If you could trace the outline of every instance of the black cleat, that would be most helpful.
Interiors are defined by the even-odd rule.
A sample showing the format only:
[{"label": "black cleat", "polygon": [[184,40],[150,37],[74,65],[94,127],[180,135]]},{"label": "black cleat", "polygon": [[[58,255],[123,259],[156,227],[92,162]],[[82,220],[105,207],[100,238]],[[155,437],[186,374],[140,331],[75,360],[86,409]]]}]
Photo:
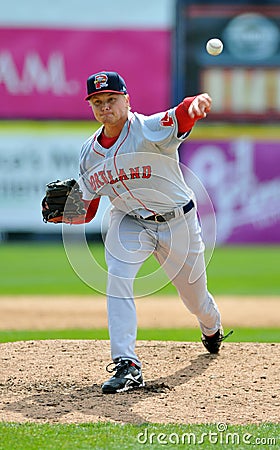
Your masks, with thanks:
[{"label": "black cleat", "polygon": [[[136,365],[133,361],[129,360],[121,360],[116,363],[111,363],[105,368],[109,373],[116,372],[111,378],[102,385],[102,392],[105,394],[112,394],[129,390],[145,386],[142,375],[141,368]],[[115,364],[115,367],[112,369],[107,369],[111,364]]]},{"label": "black cleat", "polygon": [[228,334],[224,336],[223,329],[221,328],[212,336],[207,336],[203,334],[201,338],[201,340],[204,346],[208,351],[209,352],[213,354],[217,354],[219,351],[222,341],[226,339],[228,337],[233,333],[232,329]]}]

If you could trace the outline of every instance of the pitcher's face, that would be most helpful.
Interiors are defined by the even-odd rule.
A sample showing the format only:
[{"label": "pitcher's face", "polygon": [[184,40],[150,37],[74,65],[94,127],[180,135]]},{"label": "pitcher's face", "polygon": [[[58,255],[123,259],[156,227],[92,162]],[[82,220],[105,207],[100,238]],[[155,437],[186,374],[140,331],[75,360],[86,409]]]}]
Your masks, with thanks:
[{"label": "pitcher's face", "polygon": [[129,97],[128,95],[112,93],[104,93],[96,94],[91,97],[89,101],[94,115],[97,121],[105,125],[116,125],[122,122],[124,124],[128,116],[128,112],[130,108]]}]

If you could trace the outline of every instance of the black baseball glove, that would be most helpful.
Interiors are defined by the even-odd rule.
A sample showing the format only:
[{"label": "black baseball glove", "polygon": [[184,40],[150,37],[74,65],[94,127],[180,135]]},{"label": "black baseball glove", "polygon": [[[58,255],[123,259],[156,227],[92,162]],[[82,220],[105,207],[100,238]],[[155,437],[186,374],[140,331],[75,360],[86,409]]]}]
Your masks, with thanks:
[{"label": "black baseball glove", "polygon": [[87,211],[84,208],[84,203],[82,199],[82,193],[77,182],[73,178],[61,181],[59,180],[46,184],[46,195],[42,201],[42,214],[44,222],[61,223],[61,222],[68,223],[82,223]]}]

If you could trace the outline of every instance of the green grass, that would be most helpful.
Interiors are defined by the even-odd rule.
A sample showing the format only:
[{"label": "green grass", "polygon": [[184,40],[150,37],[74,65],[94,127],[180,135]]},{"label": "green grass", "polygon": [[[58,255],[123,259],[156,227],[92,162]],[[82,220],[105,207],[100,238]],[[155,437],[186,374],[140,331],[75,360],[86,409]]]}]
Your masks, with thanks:
[{"label": "green grass", "polygon": [[241,450],[248,449],[275,449],[279,448],[279,425],[271,423],[266,423],[259,425],[230,425],[224,432],[221,424],[185,425],[144,424],[138,425],[126,424],[122,425],[109,423],[83,424],[76,425],[72,424],[58,425],[26,423],[28,424],[0,423],[0,450],[89,450],[93,449],[100,450],[121,450],[128,449],[139,450],[145,448],[157,450],[164,448],[174,449],[199,448],[207,449],[211,448],[221,450],[237,448]]},{"label": "green grass", "polygon": [[[91,295],[97,293],[80,279],[71,266],[69,262],[62,244],[40,244],[36,243],[12,244],[0,244],[0,258],[2,262],[2,269],[0,273],[0,295]],[[280,295],[280,281],[279,246],[238,246],[236,247],[217,247],[207,268],[209,289],[215,295]],[[163,295],[171,295],[176,293],[175,289],[161,271],[157,271],[158,265],[153,257],[148,259],[139,272],[139,283],[136,282],[136,293],[141,294],[143,289]],[[97,286],[102,285],[105,289],[106,279],[106,265],[104,259],[104,249],[102,244],[91,244],[90,249],[99,266],[103,268],[101,278],[99,270],[90,267],[85,269],[92,285]],[[74,246],[74,252],[75,260],[83,262],[83,249]],[[157,274],[150,280],[140,278],[152,272]],[[159,291],[158,286],[166,286]],[[103,276],[104,282],[100,280]]]},{"label": "green grass", "polygon": [[207,270],[208,274],[208,283],[209,289],[218,294],[262,295],[280,295],[280,247],[276,246],[246,246],[238,247],[226,247],[216,248]]},{"label": "green grass", "polygon": [[[31,340],[66,339],[77,339],[86,340],[90,339],[99,340],[107,340],[109,337],[107,329],[65,329],[61,330],[0,330],[0,343]],[[200,333],[199,329],[182,328],[166,329],[149,329],[140,328],[138,331],[138,340],[182,341],[183,342],[189,341],[196,342],[200,340]],[[280,328],[234,328],[234,332],[229,338],[228,342],[275,342],[280,343]],[[225,333],[229,330],[225,329]]]}]

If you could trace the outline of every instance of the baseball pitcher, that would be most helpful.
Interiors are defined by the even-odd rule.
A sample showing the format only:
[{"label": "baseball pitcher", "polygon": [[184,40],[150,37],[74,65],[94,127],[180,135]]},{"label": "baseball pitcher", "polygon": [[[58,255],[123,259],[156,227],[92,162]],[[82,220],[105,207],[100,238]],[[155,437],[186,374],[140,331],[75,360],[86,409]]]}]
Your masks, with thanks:
[{"label": "baseball pitcher", "polygon": [[130,100],[125,81],[118,73],[103,71],[92,75],[87,80],[87,100],[91,106],[94,116],[102,125],[82,146],[80,158],[80,174],[79,185],[72,183],[76,187],[75,202],[70,199],[70,212],[50,209],[52,195],[48,192],[43,202],[44,220],[73,223],[89,222],[95,216],[101,196],[108,196],[112,204],[109,228],[105,240],[106,263],[108,268],[107,291],[107,307],[112,361],[107,367],[110,377],[102,386],[102,393],[116,393],[144,386],[140,360],[135,351],[137,321],[133,290],[134,280],[144,261],[153,254],[170,279],[187,309],[196,316],[202,333],[201,341],[210,353],[218,353],[224,337],[219,309],[207,287],[204,257],[204,246],[197,214],[195,196],[184,180],[179,164],[178,148],[188,137],[197,120],[205,118],[210,111],[212,100],[207,93],[185,98],[179,105],[166,111],[147,116],[131,111]]}]

